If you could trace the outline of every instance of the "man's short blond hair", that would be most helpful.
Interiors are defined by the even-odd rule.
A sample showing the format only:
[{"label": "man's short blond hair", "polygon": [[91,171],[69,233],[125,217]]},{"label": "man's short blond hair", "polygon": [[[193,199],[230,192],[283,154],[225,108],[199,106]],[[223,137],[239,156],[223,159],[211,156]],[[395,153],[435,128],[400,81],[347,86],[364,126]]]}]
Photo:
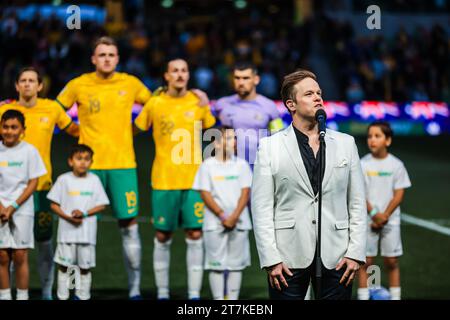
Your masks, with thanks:
[{"label": "man's short blond hair", "polygon": [[105,36],[98,38],[94,43],[92,49],[93,54],[99,45],[112,45],[118,48],[116,41],[111,37],[107,36]]},{"label": "man's short blond hair", "polygon": [[287,108],[286,101],[291,99],[295,101],[296,92],[295,85],[306,78],[311,78],[316,81],[317,81],[316,75],[310,71],[302,69],[296,71],[285,76],[282,84],[280,93],[283,103]]}]

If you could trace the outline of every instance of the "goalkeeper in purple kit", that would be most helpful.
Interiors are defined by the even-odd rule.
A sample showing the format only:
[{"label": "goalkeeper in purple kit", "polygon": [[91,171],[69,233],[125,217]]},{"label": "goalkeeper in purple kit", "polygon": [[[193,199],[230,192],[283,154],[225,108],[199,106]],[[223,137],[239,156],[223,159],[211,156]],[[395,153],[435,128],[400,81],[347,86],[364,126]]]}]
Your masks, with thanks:
[{"label": "goalkeeper in purple kit", "polygon": [[256,88],[260,80],[256,67],[250,63],[239,63],[234,66],[233,71],[233,83],[236,94],[219,99],[214,108],[215,115],[223,125],[231,127],[235,130],[237,138],[237,153],[238,157],[245,158],[249,163],[252,169],[255,160],[259,139],[284,128],[282,120],[274,102],[266,97],[261,95],[256,92]]}]

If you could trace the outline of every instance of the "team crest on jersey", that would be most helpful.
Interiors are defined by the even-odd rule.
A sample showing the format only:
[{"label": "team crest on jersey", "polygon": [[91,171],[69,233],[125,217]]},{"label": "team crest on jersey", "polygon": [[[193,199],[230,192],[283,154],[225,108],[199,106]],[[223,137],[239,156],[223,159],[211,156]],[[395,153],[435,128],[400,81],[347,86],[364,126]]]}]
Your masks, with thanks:
[{"label": "team crest on jersey", "polygon": [[262,121],[263,120],[263,116],[259,113],[255,113],[254,118],[255,120]]},{"label": "team crest on jersey", "polygon": [[127,92],[123,90],[119,90],[118,93],[119,96],[123,96],[126,95]]},{"label": "team crest on jersey", "polygon": [[40,120],[41,124],[42,123],[48,124],[49,120],[49,118],[47,117],[41,117]]},{"label": "team crest on jersey", "polygon": [[184,116],[189,119],[193,119],[195,115],[195,112],[193,111],[189,111],[185,112]]}]

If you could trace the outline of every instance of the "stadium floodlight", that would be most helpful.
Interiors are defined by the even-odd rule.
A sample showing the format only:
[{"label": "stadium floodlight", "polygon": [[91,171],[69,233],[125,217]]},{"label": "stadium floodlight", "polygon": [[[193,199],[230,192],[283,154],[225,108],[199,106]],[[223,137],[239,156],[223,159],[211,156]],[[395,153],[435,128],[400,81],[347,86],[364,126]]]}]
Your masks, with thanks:
[{"label": "stadium floodlight", "polygon": [[247,7],[247,1],[243,0],[238,0],[234,1],[234,4],[237,9],[243,9]]},{"label": "stadium floodlight", "polygon": [[161,6],[165,8],[171,8],[173,6],[174,2],[173,0],[162,0],[161,2]]}]

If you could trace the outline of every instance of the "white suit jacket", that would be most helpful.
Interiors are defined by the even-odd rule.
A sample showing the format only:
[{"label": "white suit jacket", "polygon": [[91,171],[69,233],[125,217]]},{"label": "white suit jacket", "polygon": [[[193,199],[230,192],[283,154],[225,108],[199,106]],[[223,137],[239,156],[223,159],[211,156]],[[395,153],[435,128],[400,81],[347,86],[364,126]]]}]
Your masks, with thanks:
[{"label": "white suit jacket", "polygon": [[[270,137],[261,139],[255,163],[251,197],[253,226],[260,262],[262,268],[283,262],[290,268],[306,268],[314,261],[317,236],[318,196],[315,196],[302,159],[292,123],[288,128]],[[322,239],[321,250],[322,262],[327,269],[335,268],[341,258],[345,257],[364,262],[366,257],[367,216],[363,176],[356,144],[352,136],[327,129],[325,138],[326,150],[326,163],[322,186],[323,193],[322,204]]]}]

